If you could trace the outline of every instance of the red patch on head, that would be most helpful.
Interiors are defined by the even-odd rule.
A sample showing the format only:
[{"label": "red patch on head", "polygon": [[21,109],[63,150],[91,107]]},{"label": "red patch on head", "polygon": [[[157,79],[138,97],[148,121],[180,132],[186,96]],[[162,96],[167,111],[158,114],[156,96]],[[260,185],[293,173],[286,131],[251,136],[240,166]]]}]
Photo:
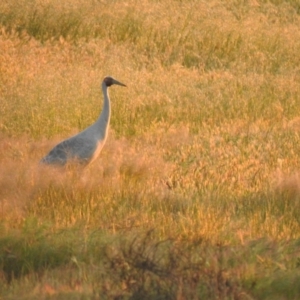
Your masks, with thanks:
[{"label": "red patch on head", "polygon": [[113,83],[113,78],[111,77],[106,77],[105,76],[104,81],[107,87],[111,86]]}]

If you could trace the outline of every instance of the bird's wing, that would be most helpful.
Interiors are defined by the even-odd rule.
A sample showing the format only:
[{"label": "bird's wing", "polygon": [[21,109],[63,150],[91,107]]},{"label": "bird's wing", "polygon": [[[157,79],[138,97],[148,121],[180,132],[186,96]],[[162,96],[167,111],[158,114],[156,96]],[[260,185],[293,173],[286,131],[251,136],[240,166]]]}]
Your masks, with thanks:
[{"label": "bird's wing", "polygon": [[65,149],[64,144],[65,141],[64,141],[55,146],[41,161],[42,163],[51,164],[57,164],[64,165],[67,161],[68,157],[67,152]]},{"label": "bird's wing", "polygon": [[94,142],[90,139],[85,138],[78,135],[63,141],[54,147],[48,154],[48,155],[43,158],[41,162],[49,164],[57,164],[64,165],[67,161],[72,160],[77,160],[80,162],[87,163],[90,159],[96,146]]}]

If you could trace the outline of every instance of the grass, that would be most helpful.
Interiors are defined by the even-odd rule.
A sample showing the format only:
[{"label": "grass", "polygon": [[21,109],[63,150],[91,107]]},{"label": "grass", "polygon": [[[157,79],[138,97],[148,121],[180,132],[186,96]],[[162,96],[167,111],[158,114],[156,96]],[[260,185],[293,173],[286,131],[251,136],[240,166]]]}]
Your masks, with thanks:
[{"label": "grass", "polygon": [[[300,199],[299,150],[300,112],[299,66],[300,26],[299,5],[297,1],[147,1],[107,2],[74,0],[64,1],[1,1],[0,8],[0,231],[0,299],[55,299],[298,299],[300,295],[298,284],[300,277]],[[100,83],[104,75],[112,75],[127,85],[127,89],[113,87],[110,91],[112,102],[112,115],[108,141],[99,158],[85,170],[42,168],[37,163],[58,141],[85,128],[98,117],[102,103]]]}]

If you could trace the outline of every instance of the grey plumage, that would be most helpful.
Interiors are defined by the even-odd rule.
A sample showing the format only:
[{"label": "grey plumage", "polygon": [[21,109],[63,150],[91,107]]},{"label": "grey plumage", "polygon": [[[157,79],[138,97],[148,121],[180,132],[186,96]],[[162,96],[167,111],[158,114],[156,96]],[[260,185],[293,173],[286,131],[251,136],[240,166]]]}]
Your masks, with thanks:
[{"label": "grey plumage", "polygon": [[80,133],[63,141],[54,147],[40,162],[46,164],[52,164],[65,165],[68,161],[77,162],[85,165],[90,163],[97,158],[105,143],[107,136],[111,112],[109,95],[108,92],[108,87],[114,84],[123,86],[127,86],[122,83],[109,76],[104,78],[102,84],[102,88],[104,99],[103,109],[97,121]]}]

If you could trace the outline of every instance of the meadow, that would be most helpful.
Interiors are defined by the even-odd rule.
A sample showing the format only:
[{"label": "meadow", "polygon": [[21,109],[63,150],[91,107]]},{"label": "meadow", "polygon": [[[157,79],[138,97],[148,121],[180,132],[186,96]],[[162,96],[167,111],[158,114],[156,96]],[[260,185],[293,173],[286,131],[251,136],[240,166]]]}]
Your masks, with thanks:
[{"label": "meadow", "polygon": [[[300,299],[300,4],[298,0],[190,0],[186,1],[132,0],[125,1],[77,0],[1,0],[0,5],[0,299],[283,299]],[[126,84],[128,88],[110,87],[112,114],[108,140],[98,159],[86,169],[43,167],[38,162],[57,142],[84,129],[96,120],[102,108],[101,81],[107,74]]]}]

